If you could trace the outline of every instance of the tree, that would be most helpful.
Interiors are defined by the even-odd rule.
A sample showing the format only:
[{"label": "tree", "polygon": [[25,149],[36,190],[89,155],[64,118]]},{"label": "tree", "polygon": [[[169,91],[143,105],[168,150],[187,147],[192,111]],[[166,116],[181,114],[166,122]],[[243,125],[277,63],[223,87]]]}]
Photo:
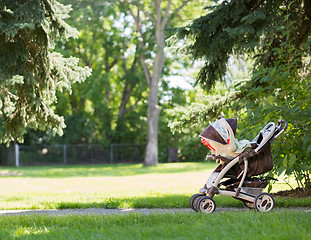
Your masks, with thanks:
[{"label": "tree", "polygon": [[[133,23],[121,10],[118,2],[95,0],[97,1],[83,1],[61,0],[67,4],[72,4],[73,9],[69,23],[80,31],[79,38],[57,45],[61,52],[66,56],[75,55],[79,56],[82,64],[92,68],[92,76],[82,84],[73,86],[76,91],[71,96],[61,95],[66,105],[65,109],[72,109],[67,115],[68,120],[77,118],[86,120],[84,126],[92,131],[91,135],[86,128],[80,137],[75,139],[75,142],[93,142],[108,143],[121,141],[120,136],[124,135],[125,126],[129,124],[124,115],[135,109],[144,99],[143,95],[146,90],[146,84],[143,78],[142,68],[136,52],[137,46],[137,42],[134,37],[130,34],[134,29]],[[73,122],[72,126],[65,131],[65,138],[75,135],[75,129],[80,127]],[[132,142],[132,139],[127,139],[123,138],[123,142]]]},{"label": "tree", "polygon": [[311,166],[310,159],[311,145],[310,118],[311,114],[309,93],[311,89],[310,79],[311,31],[311,13],[309,0],[301,1],[244,1],[234,0],[229,2],[225,1],[215,6],[210,13],[195,20],[188,26],[179,29],[177,34],[178,38],[187,39],[189,44],[185,49],[193,58],[204,58],[205,64],[198,76],[198,82],[207,90],[212,88],[216,81],[223,81],[227,68],[228,59],[233,54],[247,54],[248,58],[255,58],[251,79],[236,82],[222,99],[218,96],[216,102],[211,101],[211,105],[197,110],[184,117],[184,123],[190,120],[190,116],[206,116],[208,112],[213,113],[221,111],[224,106],[235,114],[244,113],[245,118],[244,127],[248,127],[248,131],[245,136],[262,125],[261,121],[267,122],[279,118],[283,118],[289,121],[289,129],[282,137],[284,141],[278,142],[274,155],[276,159],[274,173],[279,175],[284,172],[288,176],[293,173],[299,185],[303,188],[310,186],[310,172]]},{"label": "tree", "polygon": [[[159,106],[158,91],[159,84],[162,74],[165,58],[165,41],[167,37],[167,30],[176,20],[180,13],[191,0],[177,1],[168,0],[170,1],[155,0],[151,1],[130,1],[124,0],[125,7],[133,18],[136,26],[136,33],[139,40],[138,50],[139,52],[139,58],[144,70],[145,78],[149,88],[148,99],[148,109],[147,113],[148,123],[148,132],[146,154],[144,164],[148,166],[153,165],[157,165],[158,161],[158,125],[160,112],[161,110]],[[192,6],[197,6],[202,2],[195,2]],[[151,63],[146,60],[152,59]],[[149,50],[151,46],[151,51]]]},{"label": "tree", "polygon": [[53,105],[57,100],[56,91],[71,90],[71,85],[75,82],[82,82],[91,72],[87,66],[83,68],[78,66],[78,60],[72,57],[66,58],[53,50],[56,41],[60,39],[66,39],[77,36],[77,31],[69,26],[64,20],[68,15],[71,7],[65,6],[54,0],[19,0],[13,1],[9,1],[1,1],[0,6],[0,49],[1,53],[0,58],[0,75],[1,79],[0,88],[0,115],[1,123],[0,128],[1,142],[8,143],[15,139],[22,141],[27,128],[40,129],[40,130],[53,129],[54,133],[62,134],[62,129],[65,127],[64,118],[56,114]]},{"label": "tree", "polygon": [[288,20],[293,23],[291,30],[293,33],[290,40],[293,46],[300,50],[310,35],[311,10],[307,7],[311,4],[310,0],[300,1],[273,1],[269,2],[260,0],[252,0],[246,1],[235,0],[231,1],[225,1],[211,8],[212,12],[195,20],[188,26],[180,28],[177,33],[177,37],[183,39],[188,39],[188,44],[184,47],[185,51],[196,60],[203,59],[205,63],[198,76],[198,82],[207,89],[213,86],[216,80],[223,80],[223,76],[225,75],[229,58],[233,54],[247,54],[251,57],[255,58],[254,66],[260,66],[267,67],[272,65],[275,59],[274,55],[273,48],[281,45],[284,40],[284,35],[280,33],[284,26],[284,19],[288,14]]}]

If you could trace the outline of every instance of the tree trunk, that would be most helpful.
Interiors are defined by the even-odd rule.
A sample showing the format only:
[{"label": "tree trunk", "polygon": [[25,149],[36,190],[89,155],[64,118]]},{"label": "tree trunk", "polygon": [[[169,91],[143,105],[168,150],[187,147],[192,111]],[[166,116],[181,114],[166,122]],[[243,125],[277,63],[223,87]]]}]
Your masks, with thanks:
[{"label": "tree trunk", "polygon": [[144,164],[147,166],[158,165],[158,127],[160,111],[160,107],[158,105],[158,85],[161,75],[163,67],[165,55],[164,54],[165,39],[164,30],[161,25],[159,20],[156,25],[156,39],[158,50],[157,48],[156,56],[154,62],[153,68],[153,72],[149,87],[148,108],[148,114],[147,112],[148,120],[148,134],[146,152]]},{"label": "tree trunk", "polygon": [[150,87],[148,101],[148,110],[147,114],[148,118],[148,129],[147,142],[146,153],[144,163],[146,166],[150,166],[157,165],[158,163],[158,126],[160,111],[161,111],[159,106],[158,105],[158,83],[159,82],[154,79],[153,78]]},{"label": "tree trunk", "polygon": [[[148,134],[146,152],[144,163],[145,165],[149,166],[158,164],[158,127],[160,111],[160,107],[158,105],[158,85],[162,72],[165,56],[164,52],[165,42],[165,36],[164,29],[169,22],[170,12],[172,4],[172,0],[167,0],[164,12],[161,8],[162,0],[153,0],[155,14],[147,14],[147,17],[151,17],[153,20],[156,38],[156,44],[157,48],[153,66],[152,70],[152,77],[150,74],[150,70],[145,61],[145,57],[142,53],[140,56],[140,60],[142,64],[146,79],[149,86],[148,107]],[[141,39],[140,43],[138,46],[138,50],[144,50],[144,36],[142,30],[142,22],[140,16],[141,11],[141,6],[137,5],[137,10],[136,15],[133,10],[129,6],[129,11],[135,21],[136,29]],[[175,11],[174,15],[175,14],[177,15],[179,12],[190,0],[184,0],[180,5]],[[125,0],[123,1],[130,6],[129,1]]]},{"label": "tree trunk", "polygon": [[[150,74],[150,70],[145,61],[145,57],[142,53],[140,56],[140,60],[143,67],[146,79],[149,86],[148,107],[148,134],[146,151],[145,162],[144,162],[146,166],[158,165],[158,132],[159,118],[161,110],[158,104],[158,86],[161,76],[165,57],[164,53],[165,39],[164,29],[170,22],[172,0],[163,1],[166,5],[165,10],[161,9],[162,0],[153,0],[155,14],[147,14],[147,18],[152,18],[152,22],[155,30],[157,48],[152,70],[152,77]],[[127,5],[136,25],[136,29],[141,40],[137,50],[144,52],[144,37],[142,29],[142,22],[140,15],[142,12],[142,6],[136,5],[137,9],[136,13],[131,9],[129,0],[123,0]],[[177,15],[190,0],[185,0],[176,8],[174,14]]]}]

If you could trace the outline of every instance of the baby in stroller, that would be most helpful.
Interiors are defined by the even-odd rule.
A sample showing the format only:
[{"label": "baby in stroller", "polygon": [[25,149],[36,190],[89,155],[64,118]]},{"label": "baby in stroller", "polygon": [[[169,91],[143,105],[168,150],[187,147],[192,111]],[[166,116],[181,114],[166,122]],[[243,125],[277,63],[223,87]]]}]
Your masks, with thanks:
[{"label": "baby in stroller", "polygon": [[280,118],[277,124],[271,122],[266,125],[252,141],[245,140],[239,141],[235,138],[237,123],[237,119],[226,119],[221,115],[217,120],[209,125],[200,135],[202,143],[210,149],[212,154],[207,156],[207,159],[213,159],[220,163],[208,179],[204,187],[200,189],[199,194],[194,194],[190,200],[190,206],[193,210],[201,212],[209,213],[214,211],[216,207],[215,201],[213,199],[214,195],[227,195],[242,201],[246,207],[263,212],[267,212],[273,209],[275,203],[273,197],[267,193],[262,193],[262,191],[268,184],[269,179],[255,176],[271,171],[273,167],[273,161],[271,153],[271,144],[282,132],[286,130],[288,123]]}]

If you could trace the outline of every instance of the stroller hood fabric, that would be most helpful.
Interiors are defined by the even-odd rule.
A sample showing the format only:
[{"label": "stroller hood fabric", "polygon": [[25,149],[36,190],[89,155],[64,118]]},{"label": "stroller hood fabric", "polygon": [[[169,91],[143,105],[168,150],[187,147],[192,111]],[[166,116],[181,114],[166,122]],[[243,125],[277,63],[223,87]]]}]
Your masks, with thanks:
[{"label": "stroller hood fabric", "polygon": [[[222,144],[227,144],[227,140],[229,139],[229,135],[228,131],[224,128],[222,124],[219,123],[219,121],[216,121],[207,126],[207,128],[199,135],[203,137],[219,143]],[[228,123],[232,129],[232,130],[235,136],[236,133],[237,125],[237,120],[236,118],[232,118],[230,119],[225,119]]]}]

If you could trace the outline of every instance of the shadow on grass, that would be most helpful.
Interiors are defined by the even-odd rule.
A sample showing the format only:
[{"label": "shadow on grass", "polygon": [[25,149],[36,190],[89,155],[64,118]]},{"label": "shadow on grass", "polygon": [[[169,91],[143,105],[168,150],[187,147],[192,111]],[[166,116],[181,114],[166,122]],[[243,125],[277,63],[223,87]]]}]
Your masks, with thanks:
[{"label": "shadow on grass", "polygon": [[[142,164],[116,164],[110,165],[106,164],[98,165],[79,165],[57,166],[37,166],[14,168],[16,167],[0,167],[0,177],[39,177],[48,178],[81,177],[87,177],[110,176],[131,176],[145,174],[157,174],[176,173],[180,173],[202,171],[215,168],[218,164],[206,162],[201,162],[199,163],[172,163],[160,164],[157,166],[147,167]],[[10,175],[6,174],[10,172]]]},{"label": "shadow on grass", "polygon": [[[111,198],[105,199],[100,202],[90,202],[86,203],[74,202],[62,202],[56,205],[56,209],[76,209],[99,208],[113,209],[132,208],[169,208],[190,208],[189,201],[191,196],[183,195],[168,195],[166,196],[145,197],[141,198]],[[275,207],[280,208],[303,207],[301,208],[311,207],[311,198],[275,198]],[[214,198],[217,208],[243,208],[244,206],[242,202],[231,197],[227,196],[215,196]]]},{"label": "shadow on grass", "polygon": [[[183,195],[169,195],[167,196],[161,196],[137,198],[112,198],[104,199],[103,201],[99,202],[79,203],[81,202],[62,202],[56,205],[56,209],[76,209],[99,208],[113,209],[132,208],[178,208],[189,208],[189,201],[191,196]],[[230,197],[224,196],[221,197],[217,196],[215,198],[216,204],[220,207],[243,207],[242,203]]]}]

